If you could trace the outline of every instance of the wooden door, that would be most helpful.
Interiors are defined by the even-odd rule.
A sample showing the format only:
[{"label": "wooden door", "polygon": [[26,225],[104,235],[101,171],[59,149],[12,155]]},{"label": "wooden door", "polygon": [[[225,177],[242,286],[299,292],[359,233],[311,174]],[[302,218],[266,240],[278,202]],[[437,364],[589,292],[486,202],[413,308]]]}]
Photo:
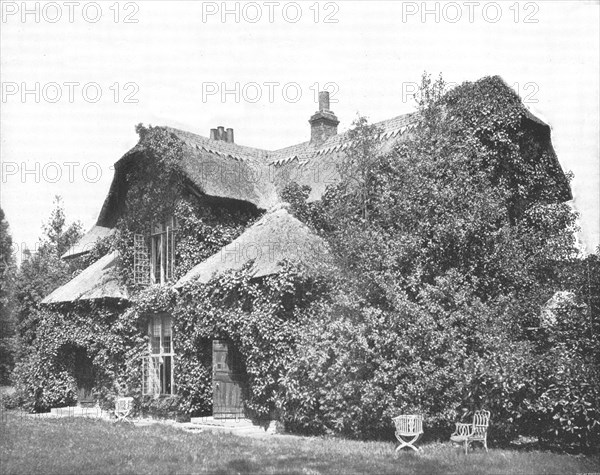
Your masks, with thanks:
[{"label": "wooden door", "polygon": [[95,400],[93,390],[95,383],[95,373],[93,364],[85,349],[77,349],[74,365],[74,375],[77,385],[77,397],[79,405],[84,406],[95,405]]},{"label": "wooden door", "polygon": [[222,340],[213,340],[213,417],[218,418],[235,418],[244,416],[244,397],[246,378],[245,369],[239,353],[230,342]]}]

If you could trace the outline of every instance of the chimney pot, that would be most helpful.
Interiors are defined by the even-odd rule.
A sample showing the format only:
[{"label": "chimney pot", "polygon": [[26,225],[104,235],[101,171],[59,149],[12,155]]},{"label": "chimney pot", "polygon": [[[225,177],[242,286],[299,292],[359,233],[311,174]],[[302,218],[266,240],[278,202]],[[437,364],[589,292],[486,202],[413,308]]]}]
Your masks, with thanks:
[{"label": "chimney pot", "polygon": [[234,143],[234,132],[233,128],[227,128],[226,131],[226,141],[229,143]]},{"label": "chimney pot", "polygon": [[213,128],[211,129],[210,130],[210,139],[213,140],[218,140],[217,133],[217,129]]},{"label": "chimney pot", "polygon": [[218,140],[224,140],[226,139],[225,134],[224,127],[222,126],[218,126],[218,130],[217,137],[218,135]]}]

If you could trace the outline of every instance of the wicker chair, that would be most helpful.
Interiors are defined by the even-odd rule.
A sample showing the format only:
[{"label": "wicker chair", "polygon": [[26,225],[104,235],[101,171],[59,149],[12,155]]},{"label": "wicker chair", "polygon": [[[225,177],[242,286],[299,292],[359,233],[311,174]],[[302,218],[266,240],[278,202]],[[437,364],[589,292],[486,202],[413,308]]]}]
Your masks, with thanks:
[{"label": "wicker chair", "polygon": [[478,442],[482,443],[487,453],[488,450],[487,443],[487,434],[490,418],[490,412],[485,410],[480,410],[475,412],[472,424],[462,423],[456,423],[456,427],[455,432],[451,435],[450,439],[453,443],[464,444],[465,450],[465,454],[467,454],[469,444],[473,442]]},{"label": "wicker chair", "polygon": [[[395,450],[398,451],[404,447],[408,447],[418,452],[423,449],[418,448],[413,445],[423,433],[423,416],[419,414],[420,415],[400,415],[392,419],[396,428],[395,434],[400,444]],[[412,437],[412,439],[407,441],[403,439],[408,437]]]}]

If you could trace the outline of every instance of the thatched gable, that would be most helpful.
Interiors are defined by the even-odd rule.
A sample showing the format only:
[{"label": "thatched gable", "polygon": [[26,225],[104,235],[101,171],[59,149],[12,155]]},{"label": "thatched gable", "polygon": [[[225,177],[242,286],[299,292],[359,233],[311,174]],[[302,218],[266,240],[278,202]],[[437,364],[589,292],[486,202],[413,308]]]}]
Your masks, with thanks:
[{"label": "thatched gable", "polygon": [[65,253],[61,257],[64,259],[73,258],[90,252],[96,243],[98,241],[114,233],[114,229],[106,227],[95,225],[72,247]]},{"label": "thatched gable", "polygon": [[573,199],[572,192],[567,177],[563,171],[551,141],[551,130],[550,126],[537,117],[526,108],[525,113],[522,119],[522,126],[530,130],[536,137],[547,157],[548,163],[545,164],[550,171],[549,175],[552,182],[545,184],[547,188],[557,190],[559,199],[564,202]]},{"label": "thatched gable", "polygon": [[180,287],[190,281],[208,282],[212,277],[220,275],[231,270],[239,270],[252,260],[251,274],[255,277],[261,277],[279,272],[282,266],[283,259],[299,265],[310,271],[315,271],[322,265],[331,262],[331,256],[326,242],[315,234],[304,224],[290,214],[287,210],[285,205],[281,205],[268,212],[258,221],[247,229],[243,234],[215,254],[193,268],[176,283],[175,287]]},{"label": "thatched gable", "polygon": [[119,299],[127,300],[129,298],[127,290],[119,281],[116,268],[118,261],[118,254],[114,251],[106,255],[85,269],[70,281],[57,289],[47,296],[42,301],[43,304],[49,304],[106,298]]}]

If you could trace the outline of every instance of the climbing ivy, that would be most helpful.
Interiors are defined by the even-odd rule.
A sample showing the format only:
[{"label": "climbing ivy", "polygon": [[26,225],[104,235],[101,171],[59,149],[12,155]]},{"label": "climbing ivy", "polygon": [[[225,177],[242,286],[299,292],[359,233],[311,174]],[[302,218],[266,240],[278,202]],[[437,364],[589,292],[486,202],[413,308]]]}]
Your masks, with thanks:
[{"label": "climbing ivy", "polygon": [[[135,234],[149,235],[149,224],[175,215],[179,224],[176,239],[176,263],[175,280],[237,237],[259,214],[252,206],[216,205],[207,201],[186,181],[181,165],[183,157],[181,142],[164,128],[140,126],[136,128],[141,140],[133,153],[136,157],[125,157],[121,178],[127,185],[127,191],[114,234],[98,241],[90,252],[77,259],[79,266],[85,268],[110,251],[116,250],[119,254],[118,277],[129,290],[129,303],[107,299],[96,301],[47,306],[35,313],[36,332],[15,370],[14,377],[22,404],[31,411],[39,411],[76,402],[76,384],[72,368],[64,362],[68,359],[60,349],[69,345],[86,350],[96,370],[95,392],[102,403],[110,407],[115,395],[134,395],[142,411],[170,412],[173,404],[180,407],[179,398],[174,398],[167,404],[157,404],[141,395],[142,359],[147,353],[147,315],[169,311],[174,304],[176,295],[171,285],[135,286],[133,276],[133,238]],[[178,370],[181,379],[187,378],[183,363]]]},{"label": "climbing ivy", "polygon": [[288,370],[295,356],[296,342],[304,327],[310,324],[317,302],[327,298],[328,285],[320,278],[307,275],[287,263],[279,274],[257,279],[252,278],[250,262],[245,268],[216,277],[206,284],[190,283],[183,288],[173,310],[175,339],[175,348],[178,358],[178,370],[176,374],[176,384],[183,403],[188,411],[197,414],[209,414],[212,408],[211,363],[212,339],[225,339],[232,342],[241,354],[248,378],[248,392],[245,404],[251,415],[257,418],[273,417],[282,406],[281,380]]},{"label": "climbing ivy", "polygon": [[94,301],[72,304],[67,306],[61,305],[37,310],[39,324],[36,338],[24,357],[17,363],[14,375],[14,381],[22,406],[34,412],[45,411],[52,407],[66,406],[76,402],[77,382],[75,378],[74,357],[76,351],[87,355],[94,367],[94,395],[105,405],[111,406],[116,396],[128,394],[139,386],[141,358],[146,347],[146,339],[130,306],[125,302]]}]

